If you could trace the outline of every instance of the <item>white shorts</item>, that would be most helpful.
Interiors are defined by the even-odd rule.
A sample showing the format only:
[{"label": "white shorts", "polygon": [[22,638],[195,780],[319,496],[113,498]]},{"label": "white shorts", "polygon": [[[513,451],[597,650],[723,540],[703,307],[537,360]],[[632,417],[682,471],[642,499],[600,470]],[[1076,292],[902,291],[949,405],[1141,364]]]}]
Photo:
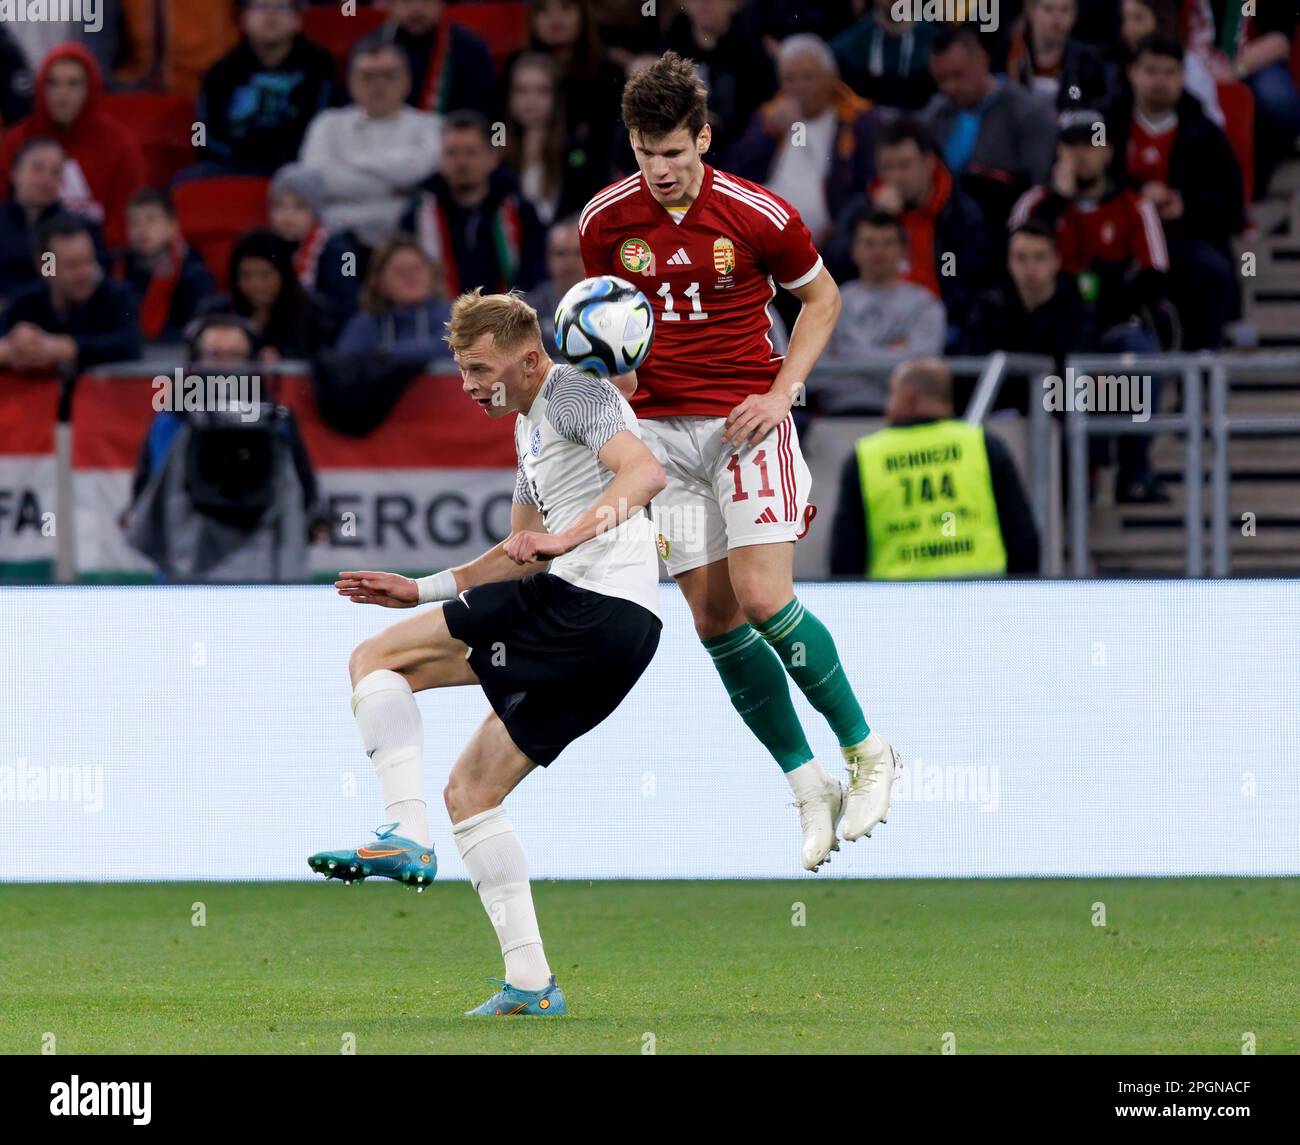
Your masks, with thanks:
[{"label": "white shorts", "polygon": [[642,439],[666,468],[667,487],[654,498],[652,507],[660,554],[672,576],[724,559],[732,548],[798,540],[805,534],[816,509],[808,503],[812,478],[802,455],[792,418],[788,415],[763,440],[741,449],[721,439],[727,419],[721,417],[683,416],[640,420]]}]

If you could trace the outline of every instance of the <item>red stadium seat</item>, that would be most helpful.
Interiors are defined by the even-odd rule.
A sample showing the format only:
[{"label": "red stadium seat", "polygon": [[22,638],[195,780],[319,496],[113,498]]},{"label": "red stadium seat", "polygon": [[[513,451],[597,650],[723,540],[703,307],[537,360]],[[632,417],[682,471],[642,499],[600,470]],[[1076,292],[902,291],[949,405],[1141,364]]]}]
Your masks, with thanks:
[{"label": "red stadium seat", "polygon": [[1219,82],[1216,88],[1225,119],[1225,132],[1242,172],[1246,204],[1253,202],[1254,176],[1254,97],[1249,87],[1243,83],[1233,82]]},{"label": "red stadium seat", "polygon": [[338,76],[343,77],[347,58],[352,46],[357,40],[378,28],[388,18],[387,8],[358,6],[353,15],[345,15],[339,4],[312,5],[303,8],[301,14],[302,32],[310,40],[329,51],[335,60]]},{"label": "red stadium seat", "polygon": [[267,196],[269,180],[259,176],[224,176],[183,182],[173,188],[173,196],[182,232],[187,242],[198,251],[220,289],[227,289],[230,252],[238,236],[253,227],[265,225],[267,218]]},{"label": "red stadium seat", "polygon": [[197,155],[192,143],[192,134],[196,113],[196,101],[192,97],[162,92],[120,92],[106,94],[103,98],[104,109],[133,134],[140,143],[144,157],[148,184],[156,188],[165,188],[179,169],[196,161]]},{"label": "red stadium seat", "polygon": [[528,33],[528,7],[520,0],[489,0],[489,2],[450,5],[445,9],[447,18],[450,22],[459,24],[476,33],[485,40],[493,59],[494,66],[499,71],[505,59],[525,46]]}]

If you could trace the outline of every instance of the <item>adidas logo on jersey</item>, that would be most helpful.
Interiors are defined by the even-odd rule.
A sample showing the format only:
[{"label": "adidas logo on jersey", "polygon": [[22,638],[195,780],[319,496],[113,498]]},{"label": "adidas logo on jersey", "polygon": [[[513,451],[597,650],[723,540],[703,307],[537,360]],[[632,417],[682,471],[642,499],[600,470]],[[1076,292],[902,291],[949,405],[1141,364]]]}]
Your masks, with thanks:
[{"label": "adidas logo on jersey", "polygon": [[690,261],[684,248],[679,248],[676,252],[668,261],[668,265],[682,266],[686,266],[690,265]]},{"label": "adidas logo on jersey", "polygon": [[778,520],[771,507],[767,507],[760,516],[755,519],[755,524],[768,523],[777,523]]}]

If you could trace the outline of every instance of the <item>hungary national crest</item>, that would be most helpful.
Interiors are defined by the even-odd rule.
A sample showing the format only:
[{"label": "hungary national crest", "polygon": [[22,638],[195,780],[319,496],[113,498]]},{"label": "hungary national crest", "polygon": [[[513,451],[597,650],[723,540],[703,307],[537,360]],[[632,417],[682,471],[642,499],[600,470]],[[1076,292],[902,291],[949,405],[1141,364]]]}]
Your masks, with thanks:
[{"label": "hungary national crest", "polygon": [[629,238],[621,244],[619,253],[622,264],[627,270],[633,273],[643,273],[648,269],[652,261],[652,253],[648,243],[638,238]]},{"label": "hungary national crest", "polygon": [[735,268],[735,249],[733,241],[726,237],[718,237],[713,244],[713,260],[716,272],[721,275],[730,275]]}]

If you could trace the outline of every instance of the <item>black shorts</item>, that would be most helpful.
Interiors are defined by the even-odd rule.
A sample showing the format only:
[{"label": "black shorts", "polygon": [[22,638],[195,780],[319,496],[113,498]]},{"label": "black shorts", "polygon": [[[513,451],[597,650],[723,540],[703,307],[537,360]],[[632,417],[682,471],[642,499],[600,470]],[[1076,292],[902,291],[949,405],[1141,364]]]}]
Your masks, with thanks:
[{"label": "black shorts", "polygon": [[526,578],[477,586],[442,606],[450,634],[471,647],[468,660],[492,706],[518,748],[534,763],[546,767],[573,741],[599,724],[616,708],[650,663],[658,644],[662,622],[646,608],[630,601],[580,588],[551,573],[538,573]]}]

